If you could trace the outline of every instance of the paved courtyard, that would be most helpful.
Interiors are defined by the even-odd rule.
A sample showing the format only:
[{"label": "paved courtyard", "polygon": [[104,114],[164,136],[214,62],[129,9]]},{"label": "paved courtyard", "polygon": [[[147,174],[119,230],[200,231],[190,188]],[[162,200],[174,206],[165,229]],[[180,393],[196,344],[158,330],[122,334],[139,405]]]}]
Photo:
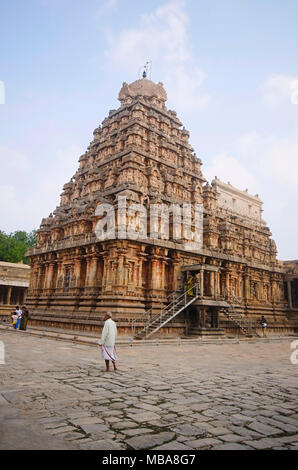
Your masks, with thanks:
[{"label": "paved courtyard", "polygon": [[297,407],[298,365],[293,365],[290,360],[292,339],[218,344],[179,344],[152,346],[118,346],[119,368],[117,372],[103,373],[104,365],[99,349],[92,346],[45,338],[41,338],[14,331],[0,331],[0,339],[5,345],[5,364],[0,366],[0,448],[36,449],[40,448],[65,449],[161,449],[165,450],[240,449],[298,449],[298,414]]}]

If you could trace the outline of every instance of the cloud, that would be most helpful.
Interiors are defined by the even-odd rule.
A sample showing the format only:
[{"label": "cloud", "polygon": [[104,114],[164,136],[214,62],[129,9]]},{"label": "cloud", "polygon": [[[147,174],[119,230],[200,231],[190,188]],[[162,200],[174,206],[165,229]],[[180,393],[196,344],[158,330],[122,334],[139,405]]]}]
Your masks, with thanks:
[{"label": "cloud", "polygon": [[267,106],[272,108],[284,104],[298,104],[298,77],[287,75],[276,74],[272,74],[261,84],[260,89],[262,93],[263,101]]},{"label": "cloud", "polygon": [[298,196],[298,138],[280,138],[273,136],[260,134],[254,131],[241,135],[235,142],[233,150],[234,156],[227,152],[223,152],[212,157],[205,171],[206,176],[211,179],[216,175],[221,179],[228,180],[234,185],[247,188],[251,191],[255,191],[260,192],[265,181],[273,183],[275,188],[282,188],[284,192]]},{"label": "cloud", "polygon": [[4,146],[0,146],[0,155],[1,171],[2,175],[6,178],[7,172],[12,171],[16,171],[16,176],[18,179],[23,171],[31,167],[30,161],[26,154],[21,151]]},{"label": "cloud", "polygon": [[210,182],[216,176],[224,182],[229,182],[234,186],[243,190],[247,188],[250,194],[258,193],[264,204],[264,218],[268,223],[278,247],[282,247],[279,255],[281,259],[297,258],[296,242],[298,227],[298,219],[295,215],[297,211],[298,199],[298,137],[280,138],[270,135],[264,135],[253,131],[242,135],[234,142],[230,152],[224,151],[213,156],[207,165],[204,174]]},{"label": "cloud", "polygon": [[105,34],[109,45],[106,54],[107,60],[111,62],[112,66],[125,70],[135,70],[136,74],[148,60],[152,61],[152,79],[156,81],[162,80],[175,108],[180,111],[201,109],[209,104],[211,97],[208,93],[202,91],[202,87],[206,78],[206,73],[199,65],[193,53],[188,36],[188,27],[189,19],[186,12],[184,0],[173,0],[158,7],[154,12],[142,15],[137,26],[129,29],[124,29],[115,34],[110,31]]},{"label": "cloud", "polygon": [[4,176],[0,184],[0,220],[5,222],[5,227],[0,227],[6,231],[25,230],[29,231],[34,228],[38,228],[42,218],[46,216],[55,209],[60,202],[60,196],[63,186],[73,175],[78,167],[78,158],[82,153],[82,149],[75,145],[71,145],[57,150],[51,159],[52,163],[51,167],[47,170],[34,168],[34,172],[26,155],[23,154],[15,149],[0,147],[0,154],[1,168]]},{"label": "cloud", "polygon": [[108,0],[104,1],[101,1],[101,3],[97,11],[97,15],[100,19],[106,12],[107,11],[112,9],[114,10],[117,6],[118,0]]},{"label": "cloud", "polygon": [[224,152],[219,154],[218,154],[213,157],[210,164],[206,166],[204,173],[205,177],[210,181],[216,176],[224,182],[226,183],[230,182],[234,186],[242,190],[248,189],[249,193],[258,192],[259,182],[256,176],[248,169],[246,165],[240,162],[236,157]]}]

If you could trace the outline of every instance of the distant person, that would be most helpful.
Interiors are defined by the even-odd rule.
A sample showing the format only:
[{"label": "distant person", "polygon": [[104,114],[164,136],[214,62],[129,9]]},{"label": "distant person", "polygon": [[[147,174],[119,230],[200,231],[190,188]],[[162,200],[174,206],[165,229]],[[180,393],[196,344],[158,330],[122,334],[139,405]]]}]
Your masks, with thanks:
[{"label": "distant person", "polygon": [[194,275],[190,275],[190,276],[187,280],[186,284],[187,288],[187,293],[189,296],[193,296],[195,295],[194,288],[196,280],[195,276]]},{"label": "distant person", "polygon": [[16,329],[20,328],[19,327],[22,316],[22,311],[19,306],[16,306],[15,314],[17,315],[17,322],[15,328]]},{"label": "distant person", "polygon": [[12,311],[12,324],[14,329],[16,329],[17,322],[18,318],[18,315],[15,310],[13,313]]},{"label": "distant person", "polygon": [[114,370],[117,370],[116,363],[117,358],[116,357],[115,342],[117,333],[117,329],[116,324],[112,319],[111,312],[107,312],[104,318],[105,322],[104,327],[102,333],[101,340],[98,342],[102,350],[102,356],[105,361],[106,367],[105,372],[109,372],[109,366],[111,360],[113,365]]},{"label": "distant person", "polygon": [[22,330],[26,330],[27,326],[27,324],[29,317],[29,310],[25,307],[27,306],[23,306],[22,309],[22,317],[21,317],[19,329]]},{"label": "distant person", "polygon": [[267,337],[266,331],[268,324],[266,319],[263,315],[262,317],[261,320],[261,325],[263,333],[263,337]]}]

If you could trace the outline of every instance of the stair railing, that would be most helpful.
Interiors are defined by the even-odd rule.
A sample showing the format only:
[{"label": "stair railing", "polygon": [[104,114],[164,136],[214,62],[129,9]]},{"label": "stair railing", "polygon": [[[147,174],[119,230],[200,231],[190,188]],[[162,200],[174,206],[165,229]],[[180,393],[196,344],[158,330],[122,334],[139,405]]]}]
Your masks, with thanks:
[{"label": "stair railing", "polygon": [[[175,308],[182,302],[183,302],[182,306],[178,309],[177,313],[185,308],[186,304],[190,301],[187,298],[192,297],[196,298],[199,297],[199,284],[195,284],[195,285],[186,290],[182,294],[177,297],[173,297],[173,300],[167,305],[162,308],[159,314],[152,318],[142,330],[135,335],[137,337],[144,333],[147,337],[149,328],[155,324],[155,323],[159,323],[161,328],[164,318],[170,314],[170,318],[175,316]],[[153,308],[151,308],[148,313],[149,318],[149,312],[153,312]],[[177,294],[177,290],[174,294]],[[190,293],[193,292],[193,294]],[[172,310],[172,315],[171,313]]]}]

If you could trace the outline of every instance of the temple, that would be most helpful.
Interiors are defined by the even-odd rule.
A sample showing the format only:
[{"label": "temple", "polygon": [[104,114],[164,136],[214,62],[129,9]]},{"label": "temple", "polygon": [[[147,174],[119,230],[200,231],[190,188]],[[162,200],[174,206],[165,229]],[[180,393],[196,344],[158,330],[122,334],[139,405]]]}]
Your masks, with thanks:
[{"label": "temple", "polygon": [[[166,108],[167,95],[162,83],[156,84],[145,77],[130,84],[124,83],[119,94],[120,108],[110,111],[108,116],[94,132],[94,138],[79,160],[79,168],[69,182],[64,185],[60,204],[49,217],[43,219],[37,234],[37,245],[29,251],[32,269],[27,304],[31,312],[31,324],[94,331],[102,328],[104,311],[111,310],[120,334],[142,338],[161,336],[215,335],[234,334],[257,335],[260,317],[264,315],[272,332],[294,332],[297,315],[294,304],[289,302],[289,275],[283,262],[277,260],[277,250],[269,229],[262,217],[262,202],[258,195],[252,195],[216,178],[209,185],[201,171],[202,163],[189,143],[189,133],[182,125],[175,112]],[[188,223],[177,233],[175,209],[190,207]],[[195,207],[201,208],[201,229],[195,222]],[[295,276],[291,280],[293,289],[298,289]],[[163,221],[168,221],[168,228],[164,230]]]}]

